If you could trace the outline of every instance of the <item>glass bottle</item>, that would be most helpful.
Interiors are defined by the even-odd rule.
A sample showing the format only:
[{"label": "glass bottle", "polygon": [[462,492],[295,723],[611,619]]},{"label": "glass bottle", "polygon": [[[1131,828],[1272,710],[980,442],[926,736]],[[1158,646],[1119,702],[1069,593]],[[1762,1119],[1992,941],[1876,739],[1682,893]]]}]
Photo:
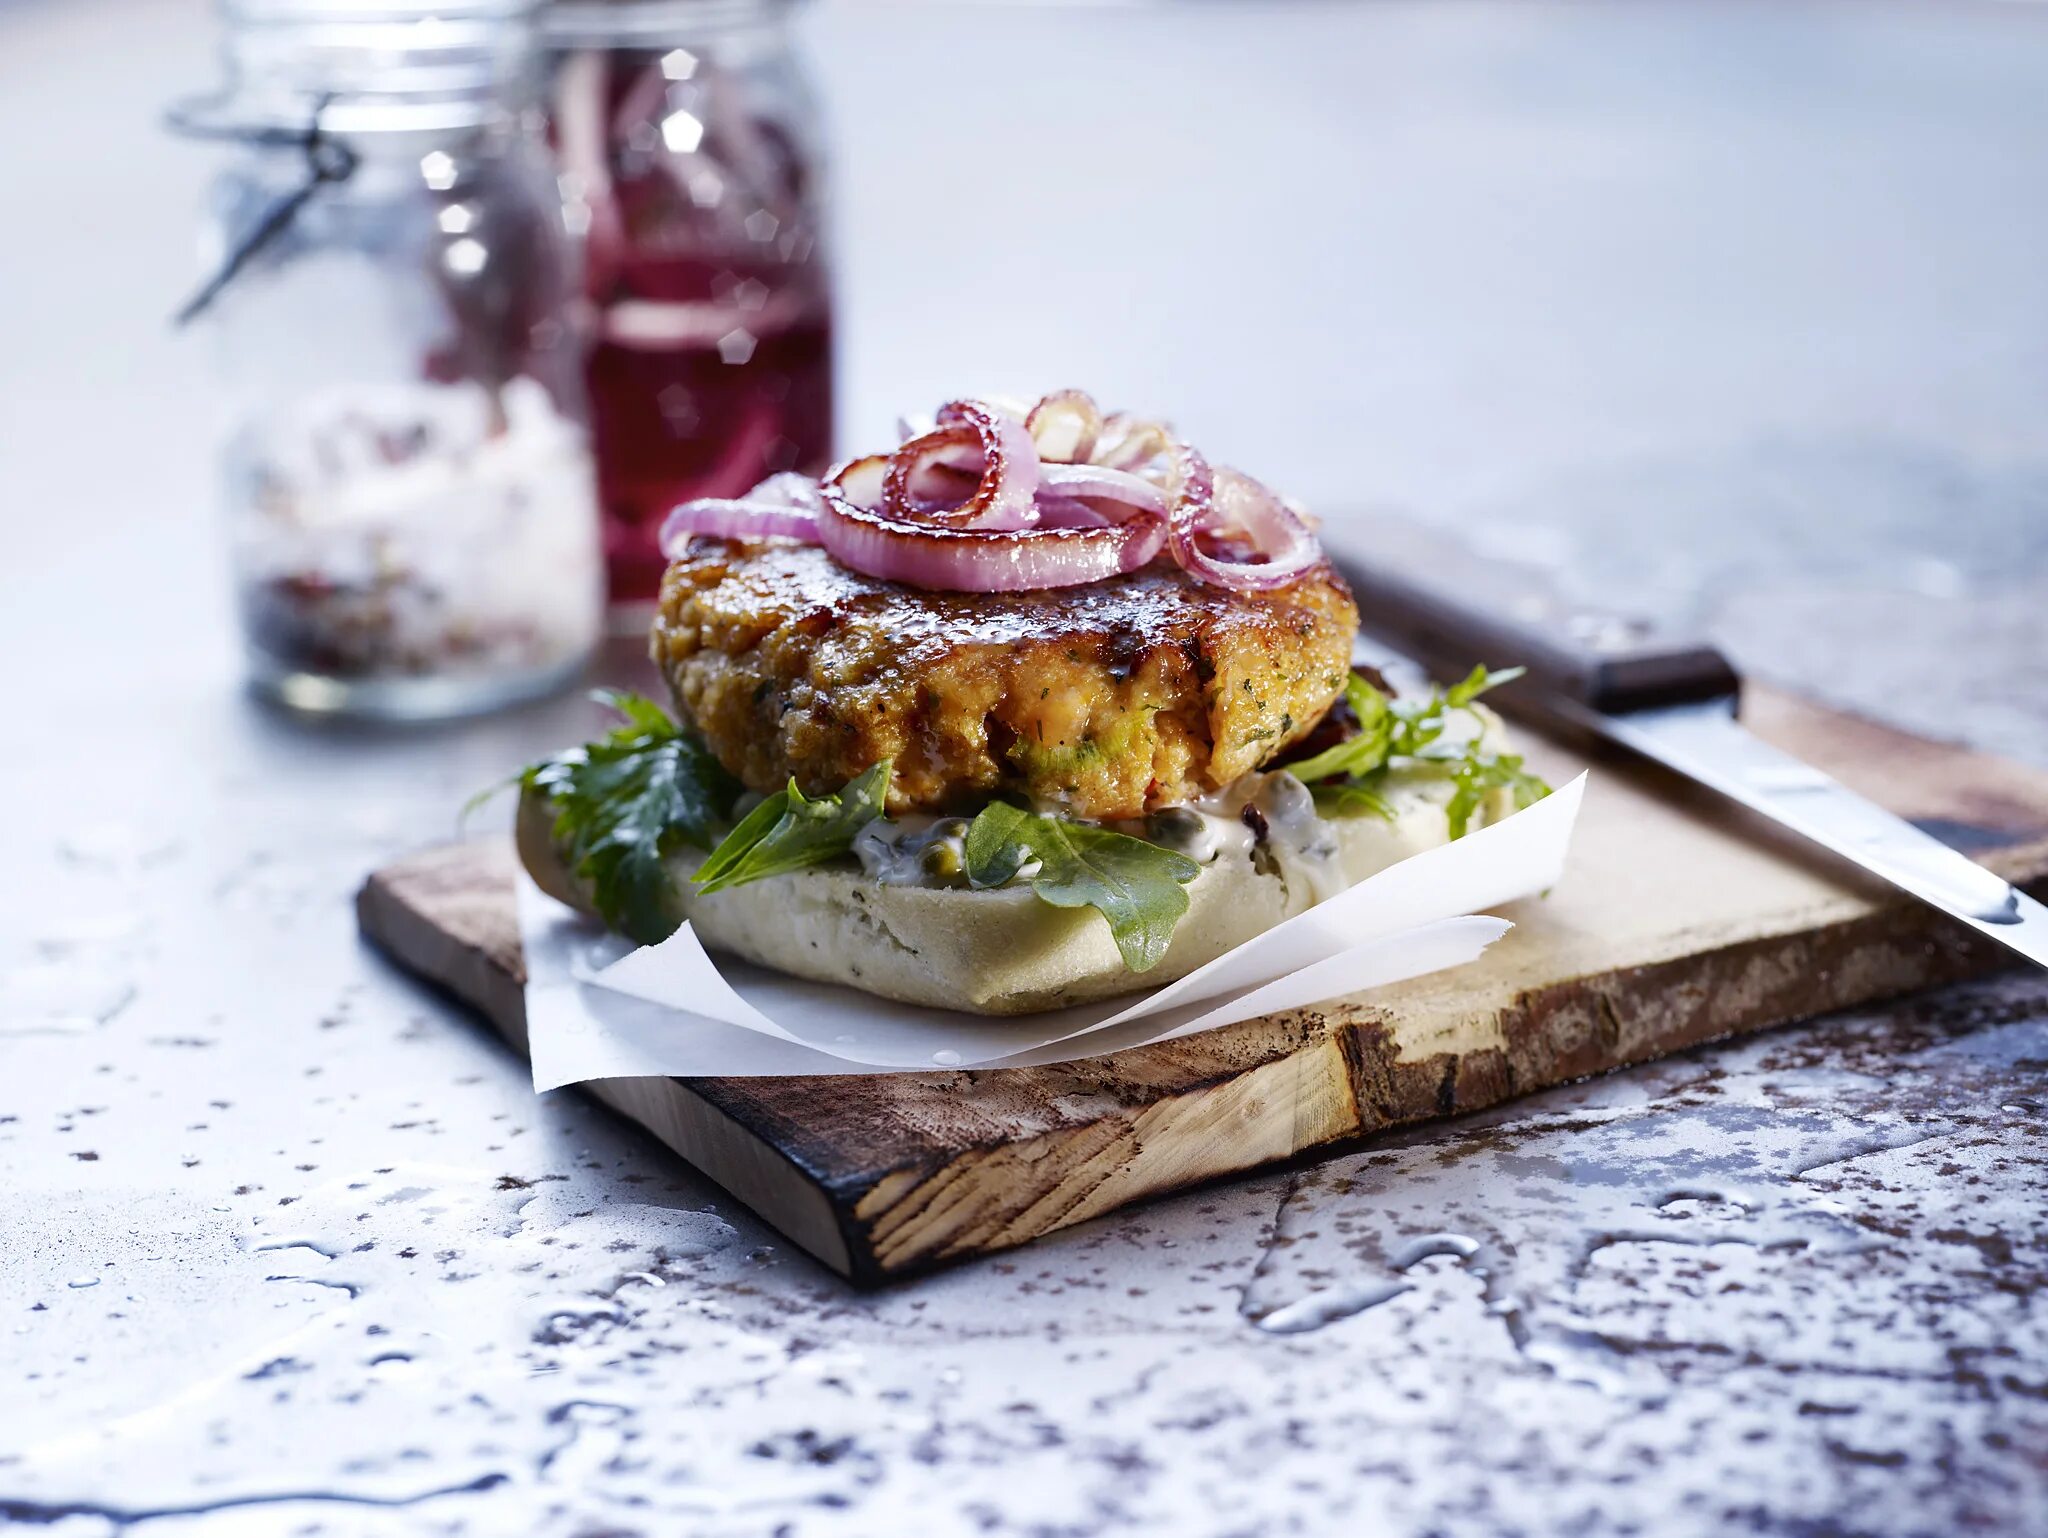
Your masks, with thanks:
[{"label": "glass bottle", "polygon": [[218,340],[228,413],[224,474],[237,591],[252,682],[260,692],[307,712],[415,719],[465,714],[545,693],[579,674],[604,628],[601,548],[575,329],[576,273],[537,113],[540,55],[534,0],[223,0],[228,89],[174,115],[174,126],[235,145],[211,196],[217,273],[193,304]]},{"label": "glass bottle", "polygon": [[567,215],[584,240],[584,290],[592,310],[586,362],[612,597],[629,609],[655,596],[664,563],[654,538],[665,512],[687,497],[739,495],[774,471],[823,471],[832,449],[832,340],[829,273],[821,238],[824,194],[817,122],[807,83],[791,49],[783,0],[554,0],[545,21],[551,53],[550,127]]}]

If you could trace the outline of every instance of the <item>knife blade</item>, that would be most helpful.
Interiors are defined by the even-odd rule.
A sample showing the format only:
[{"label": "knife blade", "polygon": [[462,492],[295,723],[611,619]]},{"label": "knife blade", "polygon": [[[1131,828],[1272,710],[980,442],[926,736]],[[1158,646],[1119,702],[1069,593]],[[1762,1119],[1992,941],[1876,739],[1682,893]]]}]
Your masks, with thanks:
[{"label": "knife blade", "polygon": [[1666,767],[1773,820],[2048,968],[2048,909],[1962,854],[1795,757],[1756,738],[1737,719],[1741,679],[1724,655],[1706,643],[1670,636],[1645,622],[1567,602],[1536,572],[1477,557],[1418,527],[1374,519],[1379,538],[1340,543],[1333,553],[1358,599],[1362,627],[1441,677],[1459,675],[1476,663],[1525,666],[1525,676],[1488,696],[1504,709],[1585,730]]}]

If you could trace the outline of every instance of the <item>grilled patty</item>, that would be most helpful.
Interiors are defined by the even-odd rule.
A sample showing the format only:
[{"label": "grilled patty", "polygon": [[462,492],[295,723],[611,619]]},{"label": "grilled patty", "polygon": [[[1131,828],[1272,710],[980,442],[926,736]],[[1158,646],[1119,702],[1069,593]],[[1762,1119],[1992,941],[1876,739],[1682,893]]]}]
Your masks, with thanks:
[{"label": "grilled patty", "polygon": [[1327,565],[1283,591],[1239,594],[1205,585],[1165,560],[1128,576],[1068,590],[989,595],[930,593],[859,575],[812,546],[699,538],[667,570],[651,648],[681,710],[724,764],[754,791],[773,792],[793,777],[806,794],[830,793],[883,757],[895,762],[890,812],[971,810],[1002,789],[1089,819],[1123,819],[1195,798],[1266,762],[1307,734],[1342,690],[1358,619],[1349,591]]}]

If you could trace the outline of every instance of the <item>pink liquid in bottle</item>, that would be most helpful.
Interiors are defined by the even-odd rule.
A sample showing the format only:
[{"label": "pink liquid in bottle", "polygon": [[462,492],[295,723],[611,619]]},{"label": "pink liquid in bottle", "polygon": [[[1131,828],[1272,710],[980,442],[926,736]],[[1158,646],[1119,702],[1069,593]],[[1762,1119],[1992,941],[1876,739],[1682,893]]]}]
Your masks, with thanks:
[{"label": "pink liquid in bottle", "polygon": [[615,49],[572,52],[558,71],[554,130],[566,178],[576,182],[587,214],[585,289],[594,311],[586,368],[612,600],[629,606],[654,598],[665,563],[655,537],[668,510],[691,497],[737,497],[774,471],[822,472],[830,458],[833,420],[831,322],[827,274],[817,245],[814,176],[796,128],[755,99],[748,82],[691,59],[689,79],[675,80],[675,53]]}]

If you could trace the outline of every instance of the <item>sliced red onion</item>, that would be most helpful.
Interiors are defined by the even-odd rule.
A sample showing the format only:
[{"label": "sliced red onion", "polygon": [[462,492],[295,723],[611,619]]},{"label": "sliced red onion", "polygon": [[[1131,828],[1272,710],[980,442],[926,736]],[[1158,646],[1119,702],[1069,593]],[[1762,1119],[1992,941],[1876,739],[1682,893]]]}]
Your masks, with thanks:
[{"label": "sliced red onion", "polygon": [[1130,472],[1089,464],[1051,464],[1041,467],[1041,478],[1045,487],[1063,496],[1105,500],[1119,503],[1162,517],[1168,513],[1168,498],[1160,487]]},{"label": "sliced red onion", "polygon": [[1000,405],[972,400],[947,402],[937,413],[940,427],[967,427],[977,435],[984,457],[982,490],[986,493],[990,512],[998,520],[991,527],[1021,527],[1032,521],[1034,496],[1039,482],[1040,460],[1034,443],[1020,416],[1013,416]]},{"label": "sliced red onion", "polygon": [[1035,527],[1042,529],[1112,527],[1124,522],[1129,518],[1113,518],[1087,502],[1042,488],[1037,497],[1039,517]]},{"label": "sliced red onion", "polygon": [[[891,456],[883,493],[883,503],[893,517],[960,529],[1010,531],[1028,527],[1036,520],[1035,495],[1039,481],[1039,460],[1031,438],[1022,423],[981,401],[954,401],[941,408],[936,429],[903,445]],[[928,494],[930,467],[969,468],[973,462],[964,457],[978,448],[980,480],[972,495],[955,507],[937,506]]]},{"label": "sliced red onion", "polygon": [[1069,389],[1047,394],[1026,414],[1025,422],[1041,462],[1079,464],[1088,462],[1104,422],[1099,407],[1086,392]]},{"label": "sliced red onion", "polygon": [[873,460],[853,462],[823,488],[826,508],[817,521],[823,547],[842,564],[876,578],[937,591],[1008,592],[1082,585],[1139,569],[1157,555],[1165,537],[1163,522],[1143,517],[1122,525],[1087,528],[966,529],[903,521],[878,506],[863,505],[859,497],[877,490]]},{"label": "sliced red onion", "polygon": [[[1175,560],[1190,573],[1211,584],[1241,591],[1269,590],[1294,584],[1323,559],[1321,549],[1308,527],[1265,486],[1229,468],[1212,473],[1199,454],[1184,444],[1174,450],[1178,492],[1169,521],[1169,539]],[[1242,532],[1259,556],[1252,561],[1229,560],[1202,548],[1201,537]]]},{"label": "sliced red onion", "polygon": [[822,504],[824,486],[836,486],[844,496],[863,508],[879,508],[884,493],[891,455],[867,455],[844,463],[829,471],[819,489]]},{"label": "sliced red onion", "polygon": [[823,499],[819,484],[814,478],[795,471],[783,471],[768,476],[748,492],[742,500],[750,502],[764,502],[816,512],[822,507]]},{"label": "sliced red onion", "polygon": [[1190,445],[1176,442],[1170,446],[1169,461],[1172,473],[1172,498],[1167,516],[1169,545],[1176,560],[1185,567],[1188,563],[1182,551],[1192,549],[1195,532],[1210,525],[1214,515],[1214,475],[1205,458]]},{"label": "sliced red onion", "polygon": [[1135,418],[1125,413],[1114,413],[1105,419],[1091,458],[1093,463],[1105,467],[1131,471],[1169,454],[1175,440],[1167,427],[1159,422]]},{"label": "sliced red onion", "polygon": [[[1160,424],[1114,417],[1095,447],[1097,463],[1041,463],[1036,443],[1022,420],[985,401],[956,401],[942,409],[936,426],[887,455],[870,455],[839,466],[823,485],[790,471],[768,478],[741,499],[700,499],[678,507],[663,525],[662,548],[674,556],[691,534],[741,539],[779,537],[821,544],[839,563],[873,577],[936,591],[1007,592],[1082,585],[1138,570],[1168,546],[1176,562],[1200,580],[1241,592],[1274,589],[1296,583],[1323,559],[1313,531],[1300,512],[1260,483],[1231,469],[1214,470],[1192,446],[1167,437]],[[1054,448],[1076,448],[1087,434],[1052,443],[1049,435],[1085,426],[1094,404],[1076,391],[1048,397],[1033,414]],[[1148,465],[1167,485],[1102,460],[1105,454]]]},{"label": "sliced red onion", "polygon": [[975,521],[989,515],[985,504],[976,501],[985,470],[985,456],[975,433],[962,425],[933,429],[904,443],[890,458],[883,498],[899,516],[956,526],[975,526]]},{"label": "sliced red onion", "polygon": [[818,544],[817,514],[824,502],[817,482],[797,472],[785,471],[767,477],[739,499],[705,498],[681,504],[666,517],[658,536],[659,549],[673,559],[690,536],[702,534],[732,539],[782,537]]},{"label": "sliced red onion", "polygon": [[790,538],[813,544],[820,542],[818,514],[779,502],[744,499],[700,499],[679,505],[669,513],[659,532],[659,546],[665,556],[674,559],[692,535],[707,535],[730,539]]}]

